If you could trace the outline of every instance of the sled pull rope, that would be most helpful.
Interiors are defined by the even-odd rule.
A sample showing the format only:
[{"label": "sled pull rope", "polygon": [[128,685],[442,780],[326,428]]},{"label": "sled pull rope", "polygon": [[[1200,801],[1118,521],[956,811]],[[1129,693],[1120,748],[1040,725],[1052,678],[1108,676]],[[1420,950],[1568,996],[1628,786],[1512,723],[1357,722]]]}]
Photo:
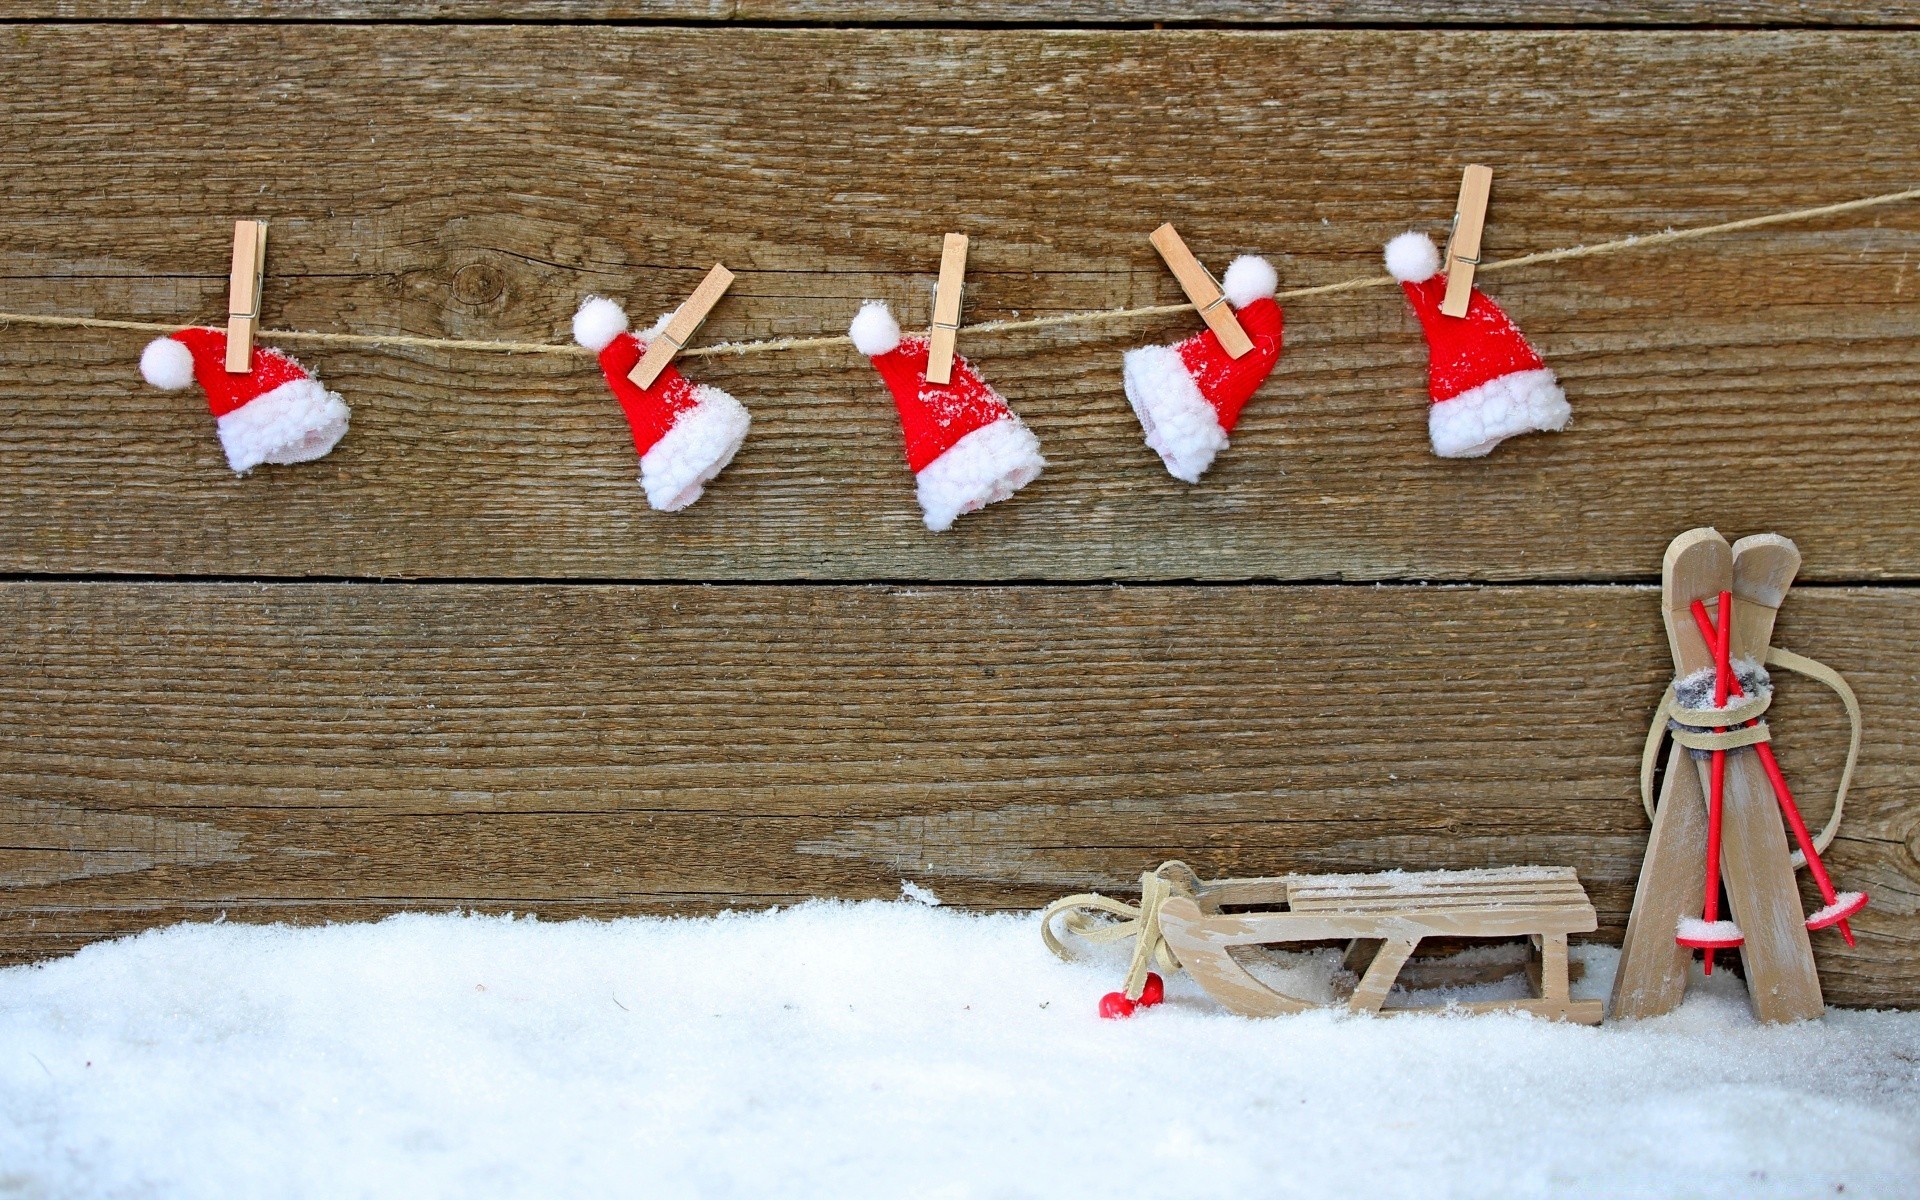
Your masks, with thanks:
[{"label": "sled pull rope", "polygon": [[[1180,963],[1160,933],[1159,910],[1163,902],[1177,892],[1188,895],[1160,873],[1176,867],[1191,876],[1183,864],[1174,861],[1141,875],[1141,903],[1137,906],[1095,893],[1074,894],[1051,903],[1042,914],[1041,935],[1048,949],[1064,961],[1072,961],[1069,952],[1051,928],[1054,916],[1064,914],[1062,924],[1066,931],[1096,945],[1137,938],[1123,990],[1128,1000],[1139,1001],[1151,966],[1157,965],[1169,974],[1180,969]],[[1092,916],[1097,912],[1122,919],[1098,924]]]},{"label": "sled pull rope", "polygon": [[[1814,659],[1771,646],[1764,657],[1766,666],[1779,667],[1822,683],[1840,697],[1850,722],[1849,748],[1829,819],[1814,840],[1816,853],[1824,853],[1833,841],[1842,819],[1844,800],[1850,785],[1862,740],[1862,719],[1857,697],[1840,673]],[[1654,814],[1653,778],[1661,745],[1671,717],[1694,712],[1678,705],[1671,684],[1657,706],[1643,751],[1640,773],[1640,796],[1650,821]],[[1734,748],[1735,743],[1720,744],[1716,739],[1753,733],[1755,730],[1741,730],[1728,734],[1675,735],[1680,744],[1701,749]],[[1806,865],[1805,853],[1795,850],[1791,860],[1795,869]],[[1718,714],[1715,723],[1725,720],[1743,705]],[[1737,743],[1743,745],[1763,740],[1765,735]]]}]

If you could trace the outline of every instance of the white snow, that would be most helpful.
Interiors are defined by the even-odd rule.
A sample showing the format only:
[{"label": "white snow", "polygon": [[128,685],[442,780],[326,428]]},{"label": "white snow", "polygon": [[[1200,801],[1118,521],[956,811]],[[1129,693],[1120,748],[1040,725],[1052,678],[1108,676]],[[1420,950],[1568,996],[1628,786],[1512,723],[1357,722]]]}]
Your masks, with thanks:
[{"label": "white snow", "polygon": [[1535,865],[1477,869],[1463,870],[1411,871],[1396,869],[1382,872],[1316,875],[1309,878],[1313,895],[1324,897],[1365,894],[1388,890],[1397,895],[1414,895],[1449,892],[1461,887],[1474,884],[1550,883],[1570,878],[1567,868]]},{"label": "white snow", "polygon": [[[916,902],[872,902],[703,919],[557,923],[444,915],[311,929],[195,924],[87,948],[67,960],[0,971],[0,1195],[224,1197],[1145,1197],[1913,1196],[1920,1170],[1920,1014],[1831,1011],[1824,1020],[1785,1028],[1755,1025],[1730,971],[1700,981],[1680,1011],[1662,1019],[1590,1029],[1510,1016],[1351,1018],[1323,1012],[1260,1022],[1225,1015],[1182,973],[1168,979],[1168,1002],[1122,1022],[1096,1019],[1097,998],[1120,985],[1127,944],[1063,965],[1042,949],[1034,916],[978,916]],[[1614,952],[1586,947],[1579,995],[1605,994]],[[1325,980],[1338,955],[1298,955],[1288,971]]]},{"label": "white snow", "polygon": [[1698,917],[1682,916],[1677,923],[1676,933],[1679,938],[1690,944],[1726,943],[1736,945],[1743,941],[1743,934],[1736,923],[1730,920],[1718,920],[1710,922]]},{"label": "white snow", "polygon": [[1842,914],[1851,915],[1852,910],[1861,905],[1862,893],[1855,891],[1837,892],[1834,902],[1807,916],[1806,923],[1810,929],[1821,928],[1833,922]]},{"label": "white snow", "polygon": [[933,891],[910,880],[901,880],[901,897],[905,901],[937,907],[943,903]]}]

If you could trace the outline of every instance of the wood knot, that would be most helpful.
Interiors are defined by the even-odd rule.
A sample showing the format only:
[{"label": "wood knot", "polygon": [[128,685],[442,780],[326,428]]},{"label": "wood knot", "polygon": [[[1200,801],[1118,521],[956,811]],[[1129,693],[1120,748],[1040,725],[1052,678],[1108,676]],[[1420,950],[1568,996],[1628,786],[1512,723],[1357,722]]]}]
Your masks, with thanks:
[{"label": "wood knot", "polygon": [[453,297],[457,303],[475,307],[485,305],[499,298],[506,289],[506,275],[499,268],[487,263],[471,263],[457,270],[453,279]]}]

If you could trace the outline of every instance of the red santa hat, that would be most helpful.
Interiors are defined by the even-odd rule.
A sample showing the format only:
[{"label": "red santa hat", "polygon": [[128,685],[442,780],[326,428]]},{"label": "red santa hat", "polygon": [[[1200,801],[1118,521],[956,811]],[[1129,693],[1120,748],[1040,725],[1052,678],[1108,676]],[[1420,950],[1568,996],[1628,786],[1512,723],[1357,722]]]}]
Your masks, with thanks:
[{"label": "red santa hat", "polygon": [[1552,371],[1497,305],[1476,288],[1472,291],[1467,314],[1457,319],[1440,313],[1446,287],[1438,250],[1430,238],[1418,232],[1406,232],[1388,242],[1384,256],[1391,276],[1400,281],[1429,342],[1430,438],[1436,455],[1460,459],[1485,455],[1508,437],[1535,431],[1561,431],[1570,424],[1571,409]]},{"label": "red santa hat", "polygon": [[596,352],[607,382],[626,415],[640,460],[640,483],[652,509],[675,512],[690,505],[701,496],[704,487],[730,463],[746,437],[751,420],[745,407],[731,395],[714,387],[692,384],[670,363],[647,389],[634,384],[628,375],[645,353],[647,340],[658,335],[673,314],[663,315],[653,329],[638,337],[630,332],[625,311],[612,300],[589,295],[573,319],[573,335],[579,344]]},{"label": "red santa hat", "polygon": [[850,335],[860,352],[869,356],[894,397],[905,437],[908,465],[916,474],[917,494],[929,530],[948,530],[956,517],[1008,498],[1040,475],[1046,464],[1036,439],[999,394],[985,383],[964,358],[956,355],[948,385],[931,384],[925,380],[930,348],[926,337],[902,338],[900,327],[883,301],[865,303],[851,324]]},{"label": "red santa hat", "polygon": [[1274,369],[1282,348],[1282,313],[1274,298],[1277,280],[1273,267],[1264,259],[1251,255],[1238,258],[1229,267],[1221,287],[1254,347],[1237,360],[1228,355],[1210,328],[1176,345],[1139,348],[1125,353],[1123,379],[1127,397],[1143,428],[1147,444],[1159,453],[1172,476],[1196,484],[1228,441],[1243,406]]},{"label": "red santa hat", "polygon": [[351,412],[340,396],[327,390],[302,365],[278,350],[255,346],[247,373],[229,374],[225,369],[227,334],[222,329],[193,327],[154,340],[142,351],[140,371],[148,383],[165,390],[179,390],[198,380],[206,395],[229,466],[241,476],[263,463],[290,464],[318,459],[329,453],[345,434]]}]

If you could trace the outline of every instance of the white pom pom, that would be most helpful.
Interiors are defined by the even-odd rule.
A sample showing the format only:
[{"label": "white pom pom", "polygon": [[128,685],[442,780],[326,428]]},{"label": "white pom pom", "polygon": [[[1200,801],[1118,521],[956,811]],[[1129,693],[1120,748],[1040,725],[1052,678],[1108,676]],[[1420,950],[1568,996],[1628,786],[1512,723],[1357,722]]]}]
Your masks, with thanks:
[{"label": "white pom pom", "polygon": [[1237,258],[1229,265],[1222,284],[1222,290],[1234,308],[1241,308],[1259,299],[1274,296],[1277,286],[1277,275],[1272,265],[1266,259],[1252,255],[1244,255]]},{"label": "white pom pom", "polygon": [[901,328],[884,301],[867,301],[850,324],[849,333],[858,351],[870,357],[884,354],[896,348],[901,340]]},{"label": "white pom pom", "polygon": [[1441,266],[1438,249],[1427,235],[1414,231],[1408,231],[1393,238],[1385,247],[1385,260],[1388,271],[1397,281],[1422,283],[1436,274]]},{"label": "white pom pom", "polygon": [[572,325],[573,335],[577,343],[597,353],[605,348],[620,334],[628,329],[627,315],[618,303],[602,297],[588,296],[574,317]]},{"label": "white pom pom", "polygon": [[192,353],[185,344],[169,336],[163,336],[149,343],[142,353],[140,363],[141,374],[148,383],[157,388],[170,391],[185,388],[194,381]]}]

